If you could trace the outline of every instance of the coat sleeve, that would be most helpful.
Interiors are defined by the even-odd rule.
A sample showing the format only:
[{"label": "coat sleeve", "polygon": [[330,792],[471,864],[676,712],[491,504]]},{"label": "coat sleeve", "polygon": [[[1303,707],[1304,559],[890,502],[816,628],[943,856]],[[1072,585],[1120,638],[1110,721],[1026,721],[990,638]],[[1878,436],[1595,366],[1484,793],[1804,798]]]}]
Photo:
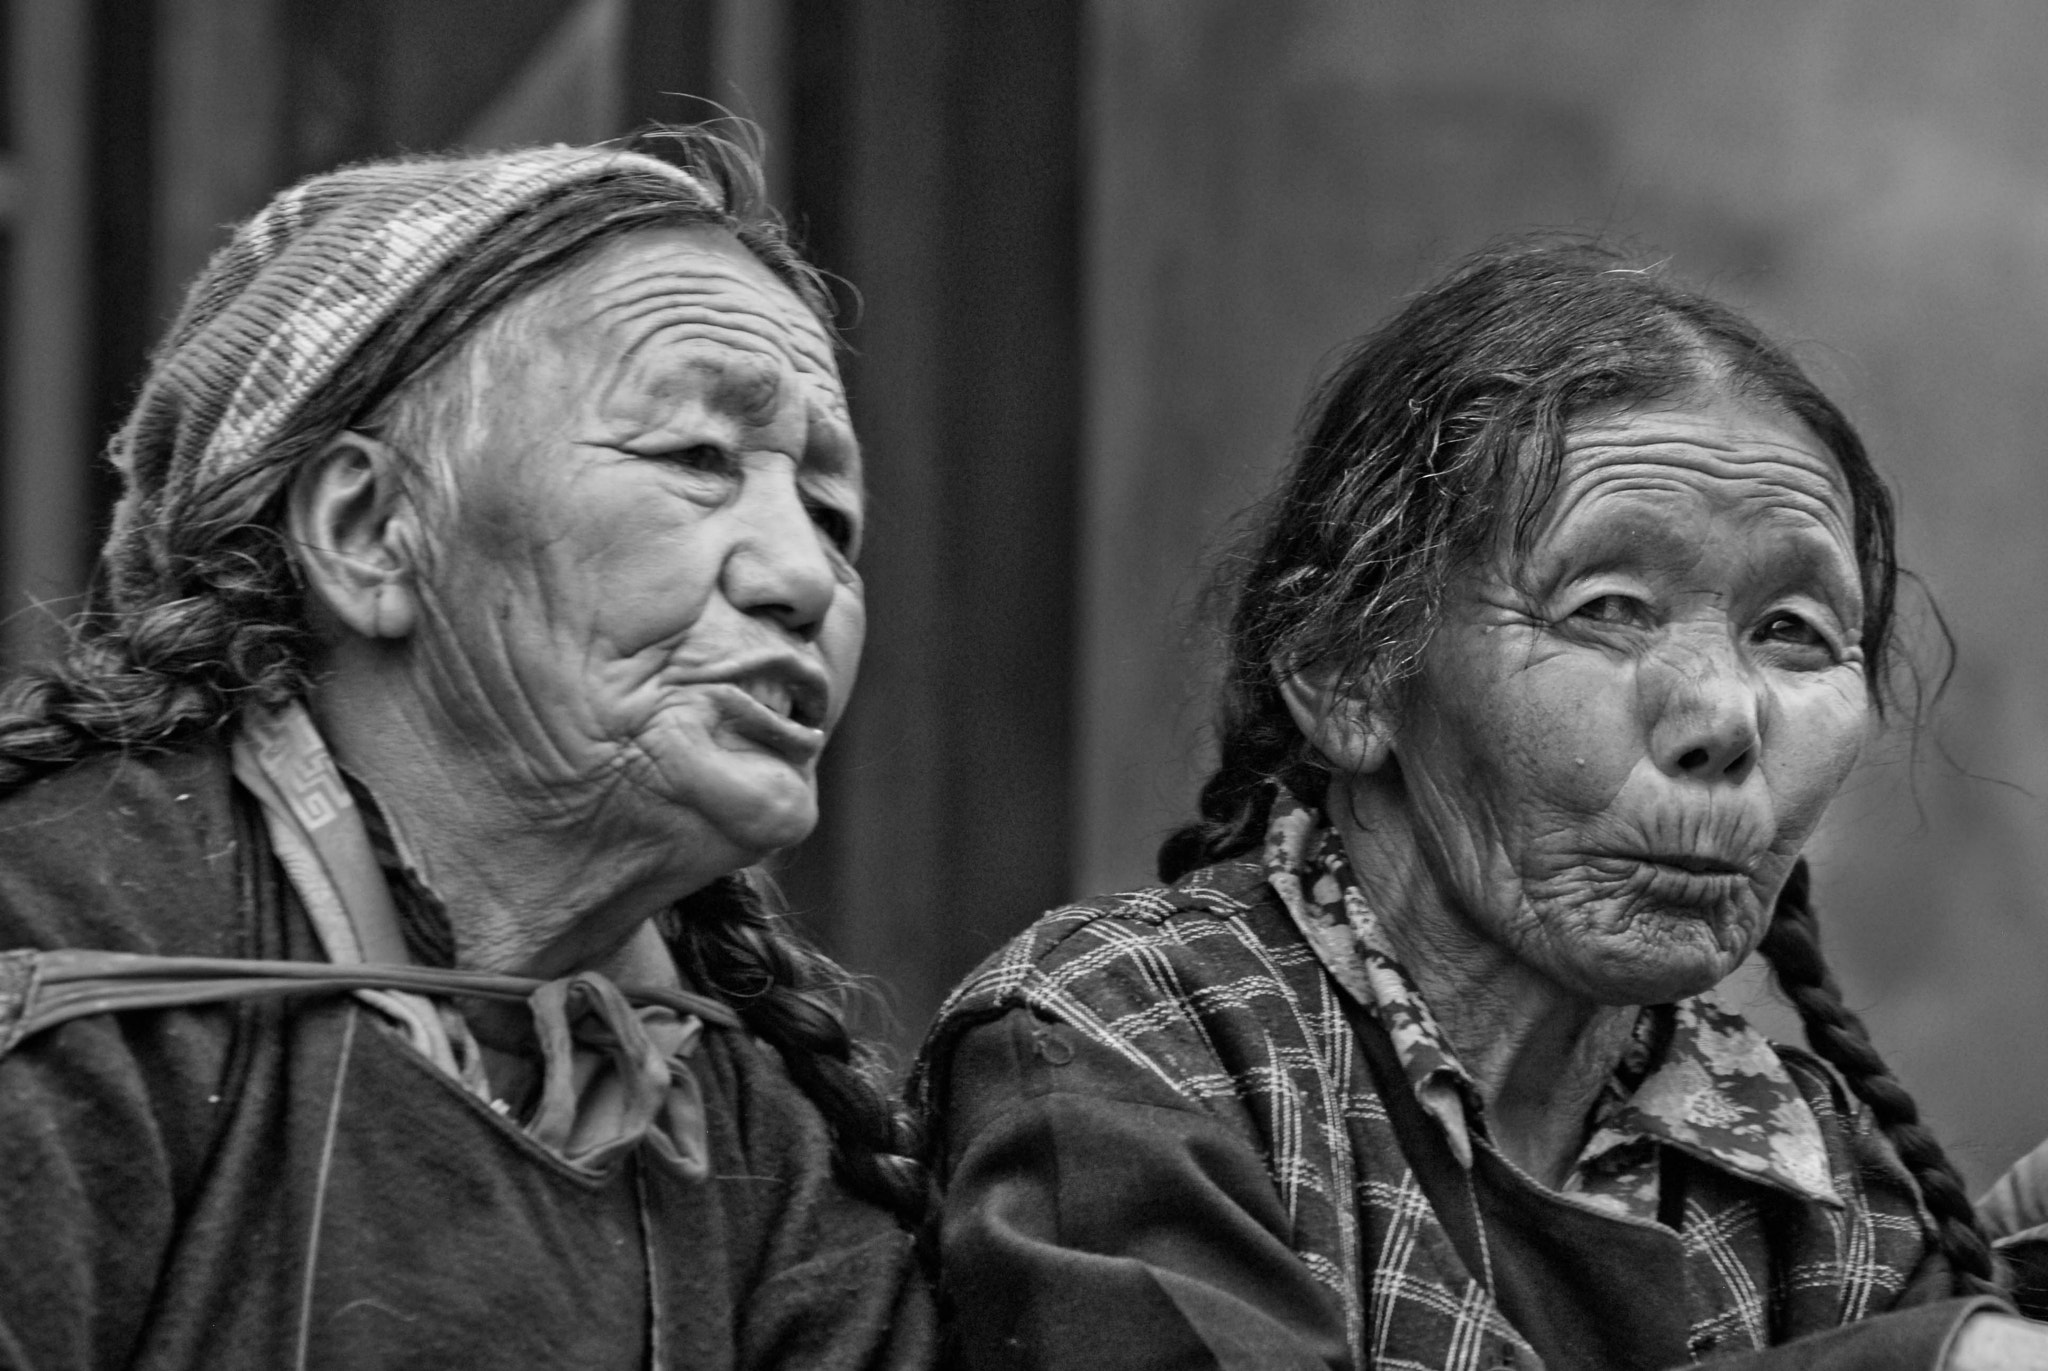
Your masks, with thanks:
[{"label": "coat sleeve", "polygon": [[729,1259],[740,1267],[735,1295],[735,1365],[744,1371],[926,1371],[936,1356],[937,1328],[932,1290],[913,1237],[890,1213],[849,1191],[833,1165],[830,1137],[817,1110],[793,1084],[769,1049],[736,1036],[713,1049],[726,1106],[712,1127],[732,1130],[733,1148],[718,1182],[727,1195]]},{"label": "coat sleeve", "polygon": [[52,1371],[126,1365],[146,1316],[176,1230],[179,1194],[188,1187],[211,1132],[203,1101],[215,1098],[224,1034],[209,1018],[181,1012],[87,1018],[35,1036],[0,1057],[0,1365]]},{"label": "coat sleeve", "polygon": [[2048,1142],[2043,1142],[2013,1165],[1977,1203],[1979,1217],[1993,1238],[2001,1238],[2048,1225]]},{"label": "coat sleeve", "polygon": [[1978,1214],[2013,1276],[2015,1302],[2022,1312],[2035,1319],[2048,1319],[2048,1142],[2042,1143],[2019,1160],[1977,1203]]},{"label": "coat sleeve", "polygon": [[933,1074],[945,1107],[942,1146],[941,1286],[961,1367],[1138,1371],[1142,1368],[1334,1368],[1350,1366],[1340,1304],[1290,1249],[1288,1222],[1260,1154],[1238,1131],[1088,1036],[1018,1008],[960,1032]]},{"label": "coat sleeve", "polygon": [[1975,1313],[2010,1313],[1990,1298],[1964,1297],[1898,1310],[1801,1338],[1764,1350],[1718,1359],[1710,1363],[1719,1371],[1942,1371],[1947,1365],[1949,1351],[1964,1322]]},{"label": "coat sleeve", "polygon": [[[218,1132],[230,1053],[247,1011],[213,1007],[85,1018],[20,1041],[0,1054],[0,1365],[44,1370],[126,1365],[177,1232],[181,1196],[190,1194]],[[7,796],[0,814],[0,949],[94,948],[216,956],[244,955],[249,909],[237,904],[242,829],[235,818],[225,764],[217,752],[201,750],[142,761],[115,754],[87,761]],[[0,1017],[20,1012],[21,1002],[0,993]]]}]

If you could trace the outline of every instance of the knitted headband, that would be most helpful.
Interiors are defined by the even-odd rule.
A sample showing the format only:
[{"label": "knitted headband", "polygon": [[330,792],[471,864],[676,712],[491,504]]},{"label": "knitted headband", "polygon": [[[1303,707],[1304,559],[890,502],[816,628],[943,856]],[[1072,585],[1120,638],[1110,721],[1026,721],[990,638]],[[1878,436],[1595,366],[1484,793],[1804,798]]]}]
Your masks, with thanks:
[{"label": "knitted headband", "polygon": [[251,465],[286,428],[302,405],[330,380],[381,323],[403,309],[425,281],[516,213],[564,187],[622,172],[659,174],[697,194],[711,211],[723,210],[718,192],[696,177],[658,159],[610,149],[558,146],[459,158],[426,158],[365,164],[311,178],[282,193],[236,232],[193,285],[107,455],[125,481],[106,548],[110,575],[105,589],[117,608],[130,599],[128,582],[142,576],[136,561],[158,562],[163,528],[176,520],[191,492]]}]

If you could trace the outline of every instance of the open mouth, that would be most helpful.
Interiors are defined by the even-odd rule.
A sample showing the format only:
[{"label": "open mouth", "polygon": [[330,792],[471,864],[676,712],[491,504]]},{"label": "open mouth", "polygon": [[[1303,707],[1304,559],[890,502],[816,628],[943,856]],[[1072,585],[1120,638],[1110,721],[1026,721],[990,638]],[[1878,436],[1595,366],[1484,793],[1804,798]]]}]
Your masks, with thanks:
[{"label": "open mouth", "polygon": [[735,683],[752,699],[766,709],[804,727],[817,728],[822,726],[824,711],[821,701],[815,692],[800,690],[784,679],[754,678]]},{"label": "open mouth", "polygon": [[766,711],[805,729],[820,730],[825,726],[828,712],[828,688],[823,673],[803,662],[778,661],[735,675],[729,683]]}]

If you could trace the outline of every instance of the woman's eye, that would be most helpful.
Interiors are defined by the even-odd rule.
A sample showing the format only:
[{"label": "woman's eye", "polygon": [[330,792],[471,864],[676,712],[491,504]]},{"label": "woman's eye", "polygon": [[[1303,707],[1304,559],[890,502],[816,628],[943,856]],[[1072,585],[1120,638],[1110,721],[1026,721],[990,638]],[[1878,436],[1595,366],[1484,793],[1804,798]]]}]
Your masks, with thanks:
[{"label": "woman's eye", "polygon": [[1634,625],[1642,622],[1646,614],[1646,608],[1643,602],[1631,596],[1616,594],[1600,595],[1585,602],[1572,611],[1571,618],[1603,625]]},{"label": "woman's eye", "polygon": [[688,470],[711,473],[723,473],[730,469],[734,461],[732,454],[716,444],[701,443],[656,454],[656,460]]},{"label": "woman's eye", "polygon": [[1769,615],[1755,630],[1755,641],[1787,644],[1796,646],[1825,648],[1829,646],[1828,640],[1814,625],[1798,615],[1788,612],[1779,612]]},{"label": "woman's eye", "polygon": [[816,501],[809,501],[808,508],[813,522],[842,555],[851,557],[856,533],[854,521],[844,510],[832,505]]}]

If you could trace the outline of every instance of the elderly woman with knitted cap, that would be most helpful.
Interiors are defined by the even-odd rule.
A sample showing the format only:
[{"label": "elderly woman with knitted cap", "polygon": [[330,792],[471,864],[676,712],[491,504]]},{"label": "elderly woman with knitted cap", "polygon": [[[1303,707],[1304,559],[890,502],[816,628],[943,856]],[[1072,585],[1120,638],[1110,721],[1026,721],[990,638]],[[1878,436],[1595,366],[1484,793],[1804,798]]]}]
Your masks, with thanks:
[{"label": "elderly woman with knitted cap", "polygon": [[698,130],[649,155],[570,148],[365,165],[304,182],[240,228],[191,291],[111,452],[126,482],[89,612],[63,661],[14,684],[1,711],[0,978],[0,1363],[55,1367],[854,1367],[923,1365],[931,1349],[930,1307],[905,1226],[922,1212],[923,1179],[833,1007],[839,973],[780,926],[755,864],[812,829],[818,757],[850,691],[862,638],[862,477],[818,280],[784,241],[745,153]]},{"label": "elderly woman with knitted cap", "polygon": [[[1887,701],[1896,570],[1889,499],[1851,425],[1783,353],[1732,312],[1590,245],[1534,242],[1496,250],[1458,269],[1348,351],[1309,405],[1292,464],[1234,560],[1218,768],[1202,792],[1200,818],[1165,842],[1160,886],[1051,912],[969,978],[939,1016],[914,1081],[930,1119],[942,1185],[941,1286],[969,1368],[1630,1368],[2048,1366],[2048,1336],[2006,1313],[1958,1179],[1834,989],[1819,955],[1801,850]],[[1799,1009],[1816,1054],[1769,1044],[1706,993],[1759,949]]]}]

